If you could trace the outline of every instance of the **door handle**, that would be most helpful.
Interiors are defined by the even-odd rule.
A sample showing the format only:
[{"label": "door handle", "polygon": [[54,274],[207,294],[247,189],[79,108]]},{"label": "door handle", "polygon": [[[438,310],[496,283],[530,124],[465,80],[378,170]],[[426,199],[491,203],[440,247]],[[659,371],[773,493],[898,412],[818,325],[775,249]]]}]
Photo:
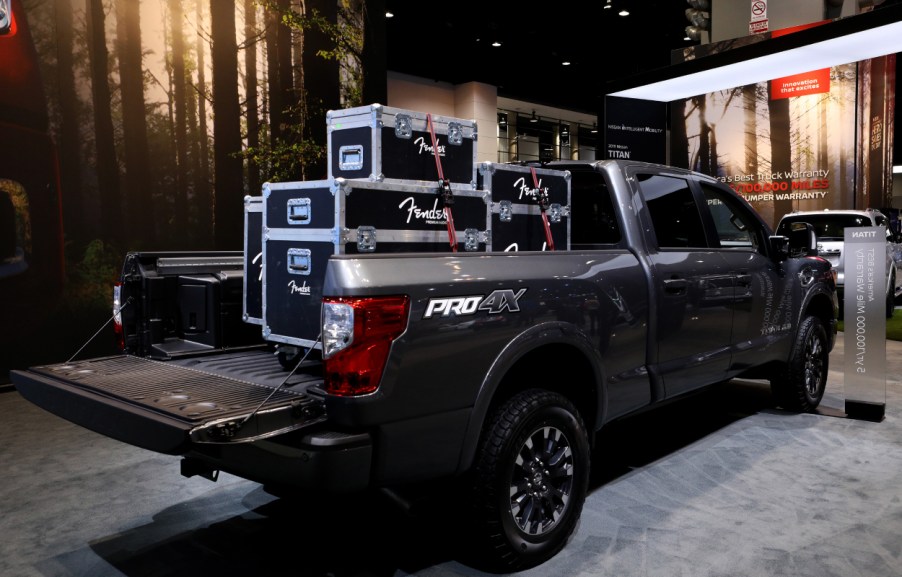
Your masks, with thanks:
[{"label": "door handle", "polygon": [[688,281],[684,279],[680,279],[667,279],[663,281],[664,286],[666,293],[678,294],[685,293],[687,289],[688,285]]}]

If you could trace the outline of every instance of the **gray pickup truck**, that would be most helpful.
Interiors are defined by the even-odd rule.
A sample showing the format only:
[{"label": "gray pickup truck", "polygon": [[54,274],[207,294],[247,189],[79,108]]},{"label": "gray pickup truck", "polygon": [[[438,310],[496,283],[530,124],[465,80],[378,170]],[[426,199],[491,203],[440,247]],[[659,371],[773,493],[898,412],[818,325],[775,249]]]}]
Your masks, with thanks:
[{"label": "gray pickup truck", "polygon": [[816,255],[814,231],[806,224],[778,237],[741,197],[708,176],[659,165],[610,160],[551,164],[572,174],[570,250],[549,251],[333,255],[324,274],[321,343],[290,370],[275,360],[272,346],[240,326],[242,254],[129,253],[116,294],[124,354],[13,371],[13,382],[24,397],[51,412],[110,437],[157,452],[182,456],[182,473],[215,479],[220,470],[255,481],[277,494],[384,489],[396,492],[437,480],[459,483],[470,509],[467,551],[477,551],[484,568],[509,572],[542,563],[561,549],[575,530],[586,495],[596,432],[612,421],[735,377],[769,379],[776,404],[790,411],[813,411],[822,399],[836,333],[837,297],[831,264]]}]

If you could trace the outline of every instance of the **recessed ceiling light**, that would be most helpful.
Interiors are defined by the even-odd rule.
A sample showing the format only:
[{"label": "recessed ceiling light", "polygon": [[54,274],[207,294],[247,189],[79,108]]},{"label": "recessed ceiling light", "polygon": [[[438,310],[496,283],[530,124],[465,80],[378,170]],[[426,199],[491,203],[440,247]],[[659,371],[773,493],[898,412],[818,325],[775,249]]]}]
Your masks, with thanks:
[{"label": "recessed ceiling light", "polygon": [[605,3],[604,9],[612,9],[611,0],[607,0],[606,5]]},{"label": "recessed ceiling light", "polygon": [[386,11],[385,16],[387,18],[393,18],[394,16],[394,14],[392,12],[388,11]]},{"label": "recessed ceiling light", "polygon": [[564,66],[568,66],[572,63],[569,61],[563,61],[562,64]]},{"label": "recessed ceiling light", "polygon": [[493,48],[494,47],[500,47],[501,45],[501,43],[497,41],[496,41],[492,43]]},{"label": "recessed ceiling light", "polygon": [[623,9],[619,12],[619,16],[620,16],[624,17],[629,15],[630,14],[628,10],[624,9]]}]

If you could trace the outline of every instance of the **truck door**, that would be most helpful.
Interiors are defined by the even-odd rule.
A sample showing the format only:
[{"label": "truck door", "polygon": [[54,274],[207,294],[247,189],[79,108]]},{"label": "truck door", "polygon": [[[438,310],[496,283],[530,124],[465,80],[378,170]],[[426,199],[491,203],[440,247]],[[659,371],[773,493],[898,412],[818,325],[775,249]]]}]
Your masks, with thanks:
[{"label": "truck door", "polygon": [[792,290],[793,283],[780,282],[775,263],[766,255],[766,243],[769,232],[763,222],[752,209],[741,202],[732,194],[710,183],[700,182],[699,185],[710,215],[717,238],[718,250],[727,263],[727,270],[735,280],[733,295],[733,332],[730,341],[732,349],[731,370],[734,374],[753,364],[761,363],[761,351],[767,349],[766,340],[772,340],[779,333],[785,333],[789,326],[793,299],[787,291]]},{"label": "truck door", "polygon": [[663,379],[665,397],[671,397],[698,387],[725,379],[730,360],[730,346],[733,309],[733,281],[723,255],[709,245],[696,197],[693,193],[688,179],[675,175],[636,173],[634,177],[647,210],[641,217],[648,233],[649,255],[653,270],[653,289],[657,308],[651,317],[653,340],[650,360]]}]

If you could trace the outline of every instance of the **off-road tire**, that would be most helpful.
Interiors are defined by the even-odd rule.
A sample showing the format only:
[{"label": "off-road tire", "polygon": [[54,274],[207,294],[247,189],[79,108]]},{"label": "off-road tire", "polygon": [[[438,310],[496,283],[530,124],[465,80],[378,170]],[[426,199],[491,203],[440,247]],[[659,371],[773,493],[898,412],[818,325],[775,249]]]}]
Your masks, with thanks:
[{"label": "off-road tire", "polygon": [[806,316],[800,324],[788,363],[780,372],[771,379],[771,389],[776,404],[789,411],[802,412],[810,412],[817,408],[824,396],[829,365],[829,351],[827,333],[823,323],[817,316]]},{"label": "off-road tire", "polygon": [[504,403],[488,420],[483,432],[474,470],[471,502],[473,506],[473,542],[476,563],[484,570],[503,572],[522,570],[539,564],[552,557],[564,547],[577,527],[587,492],[590,463],[588,435],[579,412],[568,399],[554,392],[535,389],[521,392]]}]

